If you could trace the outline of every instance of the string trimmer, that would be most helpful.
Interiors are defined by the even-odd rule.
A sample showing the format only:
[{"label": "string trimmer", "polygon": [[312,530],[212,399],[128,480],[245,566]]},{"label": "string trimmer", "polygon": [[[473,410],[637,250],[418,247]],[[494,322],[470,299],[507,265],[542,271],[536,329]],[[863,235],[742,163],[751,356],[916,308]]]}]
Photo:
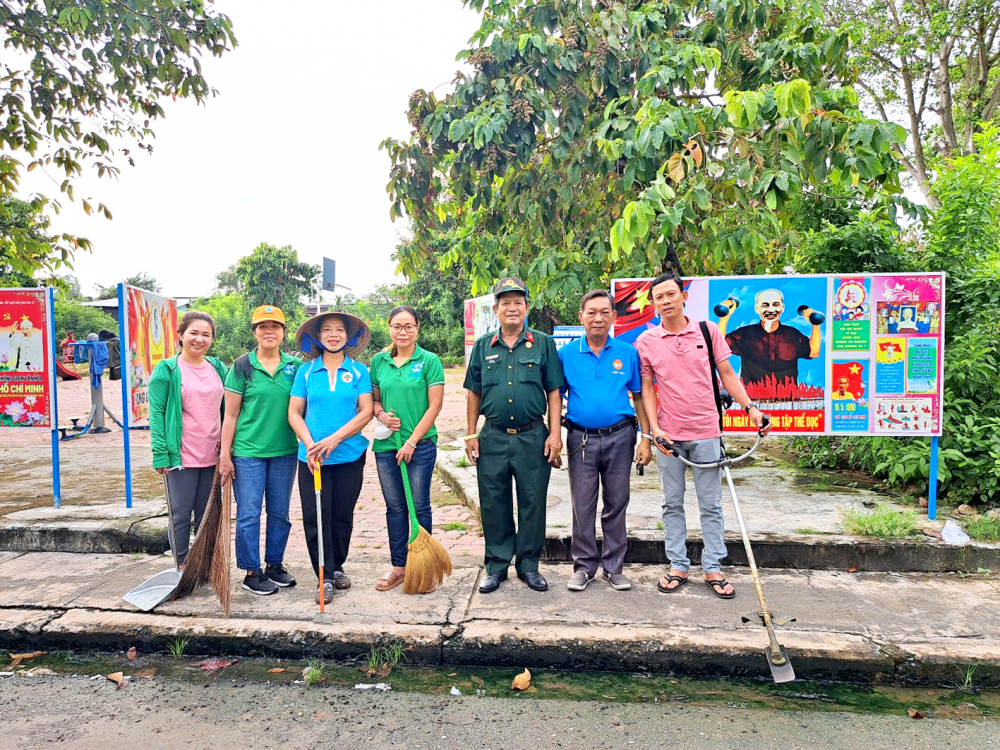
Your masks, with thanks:
[{"label": "string trimmer", "polygon": [[[770,611],[767,605],[753,551],[746,528],[730,470],[731,466],[747,460],[757,449],[761,443],[763,436],[759,430],[756,439],[751,448],[740,456],[728,458],[720,441],[720,457],[717,461],[708,463],[696,463],[690,461],[672,449],[670,444],[651,435],[644,435],[654,440],[665,454],[675,456],[685,464],[694,468],[722,468],[732,500],[760,607],[759,612],[742,616],[743,622],[760,621],[767,631],[770,646],[764,650],[773,679],[777,683],[790,682],[796,678],[785,648],[778,642],[773,625],[782,625],[795,620]],[[764,414],[764,426],[770,424],[770,417]]]}]

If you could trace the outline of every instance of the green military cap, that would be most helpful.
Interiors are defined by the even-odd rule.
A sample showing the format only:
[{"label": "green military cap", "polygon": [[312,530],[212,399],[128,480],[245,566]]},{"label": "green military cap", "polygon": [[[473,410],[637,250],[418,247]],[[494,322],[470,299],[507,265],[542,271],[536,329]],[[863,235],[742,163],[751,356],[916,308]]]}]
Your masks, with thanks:
[{"label": "green military cap", "polygon": [[516,292],[523,293],[527,299],[529,295],[527,287],[521,279],[517,277],[505,277],[498,281],[494,289],[494,298],[497,299],[501,295],[508,292]]}]

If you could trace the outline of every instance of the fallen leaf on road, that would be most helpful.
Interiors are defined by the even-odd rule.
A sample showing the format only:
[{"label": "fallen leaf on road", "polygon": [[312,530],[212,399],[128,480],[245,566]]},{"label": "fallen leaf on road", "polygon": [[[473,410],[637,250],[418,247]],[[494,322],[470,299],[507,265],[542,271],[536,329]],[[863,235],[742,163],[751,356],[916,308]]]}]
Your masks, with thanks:
[{"label": "fallen leaf on road", "polygon": [[848,568],[848,572],[854,574],[852,573],[856,573],[860,570],[857,566],[851,566]]},{"label": "fallen leaf on road", "polygon": [[238,662],[240,659],[227,659],[215,657],[204,660],[200,665],[201,671],[212,672],[221,670]]},{"label": "fallen leaf on road", "polygon": [[960,504],[956,509],[956,513],[959,515],[975,515],[976,511],[973,507],[967,504]]},{"label": "fallen leaf on road", "polygon": [[57,674],[53,670],[45,668],[33,668],[25,674],[32,676],[51,676]]},{"label": "fallen leaf on road", "polygon": [[119,690],[126,686],[129,682],[128,678],[124,676],[122,672],[115,672],[108,675],[106,680],[114,682]]},{"label": "fallen leaf on road", "polygon": [[921,528],[922,533],[927,536],[935,539],[942,540],[943,538],[941,531],[936,528],[928,525]]},{"label": "fallen leaf on road", "polygon": [[126,656],[129,661],[135,660],[137,656],[137,651],[136,647],[132,647],[128,649]]},{"label": "fallen leaf on road", "polygon": [[912,719],[924,719],[924,714],[917,710],[913,708],[909,708],[907,711],[907,715]]},{"label": "fallen leaf on road", "polygon": [[147,668],[143,669],[136,672],[132,675],[133,679],[137,679],[152,678],[157,675],[157,670],[151,666]]},{"label": "fallen leaf on road", "polygon": [[528,689],[531,684],[531,672],[526,668],[523,672],[514,678],[512,684],[512,690],[521,691]]},{"label": "fallen leaf on road", "polygon": [[42,651],[34,651],[36,652],[22,653],[18,654],[10,653],[8,654],[12,661],[9,667],[13,668],[19,665],[22,661],[35,658],[46,654],[48,652]]},{"label": "fallen leaf on road", "polygon": [[481,686],[485,685],[484,680],[478,676],[474,675],[470,677],[470,683]]},{"label": "fallen leaf on road", "polygon": [[268,670],[268,673],[273,674],[278,674],[283,673],[287,670],[284,668],[273,668]]}]

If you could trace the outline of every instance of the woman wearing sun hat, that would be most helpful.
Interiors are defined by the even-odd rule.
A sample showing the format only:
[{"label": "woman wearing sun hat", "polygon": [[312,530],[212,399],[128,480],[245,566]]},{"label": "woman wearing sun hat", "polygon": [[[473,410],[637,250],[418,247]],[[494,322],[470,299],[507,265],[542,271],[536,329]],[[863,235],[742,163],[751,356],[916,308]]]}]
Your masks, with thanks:
[{"label": "woman wearing sun hat", "polygon": [[296,345],[308,361],[298,369],[292,388],[287,420],[300,440],[298,452],[298,480],[307,545],[314,570],[318,574],[318,536],[312,470],[321,466],[322,476],[321,502],[325,567],[334,580],[325,582],[324,599],[329,602],[335,589],[350,588],[350,580],[343,571],[352,532],[354,508],[361,490],[368,440],[360,433],[373,416],[372,387],[368,369],[354,359],[369,345],[371,335],[367,324],[356,316],[340,312],[328,312],[310,318],[300,327],[296,337]]},{"label": "woman wearing sun hat", "polygon": [[[297,441],[287,419],[290,392],[300,360],[280,350],[286,331],[285,317],[280,307],[265,305],[254,309],[251,318],[251,328],[258,347],[236,360],[225,381],[225,417],[222,430],[220,472],[223,477],[232,477],[237,506],[236,525],[236,567],[247,572],[242,588],[258,595],[274,594],[280,587],[295,586],[296,580],[284,569],[283,560],[291,525],[289,514],[290,498],[295,477]],[[265,498],[267,515],[264,568],[260,564],[261,513]]]}]

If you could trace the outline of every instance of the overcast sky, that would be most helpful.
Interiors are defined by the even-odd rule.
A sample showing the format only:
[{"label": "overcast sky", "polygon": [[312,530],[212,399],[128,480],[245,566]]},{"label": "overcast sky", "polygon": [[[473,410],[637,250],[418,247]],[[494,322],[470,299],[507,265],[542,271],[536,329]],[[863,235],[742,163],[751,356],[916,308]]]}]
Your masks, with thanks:
[{"label": "overcast sky", "polygon": [[[217,0],[216,7],[231,17],[240,46],[220,59],[204,59],[205,75],[220,94],[202,107],[186,102],[163,102],[167,117],[156,124],[153,157],[137,154],[135,169],[125,164],[119,181],[86,179],[74,190],[78,198],[89,195],[108,204],[114,220],[89,217],[67,200],[53,228],[89,237],[94,243],[94,253],[78,255],[74,271],[88,295],[95,283],[110,284],[144,270],[160,281],[169,296],[203,295],[212,291],[214,276],[262,242],[294,246],[302,260],[319,264],[324,255],[337,261],[338,282],[361,294],[395,278],[391,255],[404,222],[390,223],[387,193],[389,158],[377,145],[386,137],[406,138],[411,130],[404,116],[411,91],[450,82],[461,65],[454,58],[478,26],[478,16],[456,0],[382,0],[377,3],[282,0]],[[41,182],[37,170],[25,184],[55,196],[55,186]]]}]

